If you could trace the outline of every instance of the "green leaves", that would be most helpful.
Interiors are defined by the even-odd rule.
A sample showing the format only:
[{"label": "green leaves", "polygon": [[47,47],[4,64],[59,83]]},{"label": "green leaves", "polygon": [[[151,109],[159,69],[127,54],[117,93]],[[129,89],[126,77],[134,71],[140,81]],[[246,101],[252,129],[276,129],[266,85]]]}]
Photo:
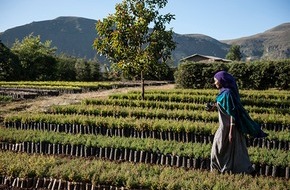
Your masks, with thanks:
[{"label": "green leaves", "polygon": [[[136,0],[125,0],[116,5],[114,14],[110,15],[97,23],[96,28],[99,36],[95,40],[93,46],[100,54],[104,54],[111,62],[112,64],[116,63],[115,68],[120,70],[125,78],[129,78],[137,76],[143,71],[144,76],[150,72],[153,66],[159,62],[165,62],[175,47],[172,36],[172,31],[165,31],[165,23],[169,23],[174,17],[172,14],[166,14],[165,16],[159,15],[158,10],[162,8],[167,4],[167,0],[156,1],[148,0],[144,1]],[[150,32],[149,25],[153,24],[153,31]]]},{"label": "green leaves", "polygon": [[217,62],[213,63],[209,63],[193,62],[189,61],[178,64],[178,69],[175,74],[175,81],[178,87],[183,88],[192,88],[197,89],[208,88],[212,88],[213,79],[214,73],[220,70],[225,70],[232,74],[236,79],[238,85],[240,89],[248,89],[265,90],[274,88],[279,89],[285,90],[289,89],[290,79],[289,75],[290,73],[290,59],[284,59],[286,60],[274,61],[266,61],[264,60],[252,62],[243,62],[221,63]]},{"label": "green leaves", "polygon": [[18,78],[20,71],[20,63],[17,56],[7,47],[1,42],[0,43],[0,80],[14,80],[17,78]]},{"label": "green leaves", "polygon": [[228,54],[226,55],[226,59],[227,59],[235,61],[240,61],[242,57],[242,55],[240,51],[240,46],[238,45],[232,45],[229,50]]},{"label": "green leaves", "polygon": [[51,41],[47,41],[42,43],[39,36],[34,37],[31,33],[29,36],[25,37],[22,41],[16,40],[11,50],[19,57],[20,62],[22,69],[22,74],[24,79],[29,80],[50,80],[53,75],[55,68],[56,61],[55,56],[56,47],[51,47]]},{"label": "green leaves", "polygon": [[0,174],[15,177],[19,177],[21,171],[21,177],[30,177],[41,178],[45,177],[55,179],[69,180],[64,182],[69,187],[70,181],[91,183],[95,187],[102,187],[102,185],[109,185],[104,188],[114,185],[121,188],[130,189],[195,189],[199,190],[206,189],[226,189],[231,190],[243,188],[251,190],[260,189],[287,189],[289,186],[289,180],[266,177],[253,177],[249,175],[235,174],[237,175],[223,174],[199,170],[186,170],[182,168],[164,167],[166,166],[118,162],[119,163],[102,160],[90,160],[82,158],[67,158],[51,156],[25,154],[19,154],[5,151],[0,153],[0,161],[1,163]]}]

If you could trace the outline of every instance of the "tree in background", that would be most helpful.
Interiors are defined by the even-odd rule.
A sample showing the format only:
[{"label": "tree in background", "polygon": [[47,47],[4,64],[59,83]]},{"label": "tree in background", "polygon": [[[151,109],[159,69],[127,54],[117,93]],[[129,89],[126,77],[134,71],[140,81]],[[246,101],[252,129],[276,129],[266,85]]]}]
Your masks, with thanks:
[{"label": "tree in background", "polygon": [[79,60],[78,58],[75,64],[76,78],[76,79],[80,81],[93,81],[100,80],[101,77],[100,72],[100,67],[98,62],[90,60],[88,61],[84,59],[79,58]]},{"label": "tree in background", "polygon": [[29,36],[25,37],[22,41],[16,40],[11,49],[13,53],[14,53],[18,56],[22,70],[22,80],[53,80],[56,62],[55,55],[56,48],[51,48],[51,41],[46,41],[42,43],[39,36],[33,36],[31,33]]},{"label": "tree in background", "polygon": [[76,64],[75,62],[76,78],[79,81],[89,81],[90,69],[88,63],[87,64],[86,60],[82,59],[77,59]]},{"label": "tree in background", "polygon": [[[175,49],[176,45],[172,38],[173,32],[172,30],[166,31],[166,27],[165,24],[169,24],[172,19],[174,19],[174,15],[170,14],[160,15],[159,10],[165,7],[168,1],[166,0],[123,0],[122,3],[116,4],[115,8],[116,12],[103,19],[103,21],[98,21],[96,27],[98,36],[95,40],[93,45],[97,52],[106,56],[112,64],[115,64],[115,68],[119,69],[126,76],[139,76],[141,80],[142,92],[142,99],[144,99],[144,77],[151,71],[155,71],[155,68],[164,65],[167,59],[171,56],[171,51]],[[149,24],[153,28],[149,30]]]},{"label": "tree in background", "polygon": [[54,80],[73,81],[77,80],[84,81],[97,81],[102,79],[99,62],[96,59],[92,60],[88,60],[65,55],[66,54],[62,54],[58,56],[55,55],[56,48],[51,46],[51,41],[45,41],[43,44],[40,40],[40,36],[33,36],[31,33],[29,36],[25,37],[22,41],[16,40],[11,49],[7,48],[0,40],[0,80],[4,80],[8,81],[15,80]]},{"label": "tree in background", "polygon": [[102,79],[101,70],[99,61],[98,61],[94,59],[95,60],[88,60],[89,67],[90,71],[90,81],[98,81]]},{"label": "tree in background", "polygon": [[56,68],[55,79],[61,81],[75,81],[76,79],[76,72],[75,68],[76,58],[68,56],[64,54],[60,54],[56,59],[57,59]]},{"label": "tree in background", "polygon": [[4,80],[9,81],[14,80],[18,80],[18,79],[20,72],[20,67],[18,57],[9,50],[11,49],[7,48],[0,40],[0,80]]},{"label": "tree in background", "polygon": [[226,60],[227,59],[235,61],[240,61],[242,57],[242,55],[240,51],[240,46],[238,45],[232,45],[229,50],[229,51],[226,56]]}]

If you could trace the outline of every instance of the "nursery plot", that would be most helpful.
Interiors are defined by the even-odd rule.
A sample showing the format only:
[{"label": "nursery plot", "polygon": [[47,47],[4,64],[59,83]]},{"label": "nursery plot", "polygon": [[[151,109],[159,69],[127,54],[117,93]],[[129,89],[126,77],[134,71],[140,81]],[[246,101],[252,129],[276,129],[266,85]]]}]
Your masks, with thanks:
[{"label": "nursery plot", "polygon": [[[128,106],[111,105],[108,104],[104,105],[79,105],[57,106],[52,106],[46,113],[63,114],[74,114],[87,115],[104,116],[125,117],[148,118],[168,119],[183,120],[197,121],[210,122],[217,122],[218,120],[217,114],[214,112],[207,112],[204,105],[196,104],[191,104],[190,106],[186,106],[185,105],[186,109],[173,109],[152,107],[145,107],[132,106]],[[257,122],[262,123],[268,123],[285,124],[284,128],[288,128],[288,123],[290,123],[289,114],[288,115],[289,110],[283,109],[278,109],[281,111],[278,113],[269,109],[262,109],[248,108],[253,117]],[[187,107],[191,107],[191,109],[187,109]],[[168,107],[165,104],[164,107]]]},{"label": "nursery plot", "polygon": [[[240,94],[241,98],[245,98],[250,97],[248,98],[271,99],[286,100],[290,100],[290,95],[288,91],[284,90],[265,90],[261,91],[255,90],[240,90]],[[215,96],[218,94],[218,90],[214,89],[172,89],[170,90],[163,91],[157,90],[151,90],[146,92],[146,94],[159,94],[170,95],[174,94],[189,95],[200,95]],[[131,91],[130,94],[138,94],[141,92],[136,90],[137,91]]]},{"label": "nursery plot", "polygon": [[[40,96],[57,96],[61,94],[71,94],[80,93],[110,89],[126,87],[132,87],[139,86],[139,83],[127,82],[129,83],[123,82],[75,82],[53,81],[38,81],[40,82],[32,81],[22,81],[10,82],[0,81],[0,95],[4,96],[8,96],[12,97],[12,100],[19,100],[34,99]],[[160,85],[167,84],[167,82],[150,81],[145,83],[145,85]]]},{"label": "nursery plot", "polygon": [[[118,161],[112,168],[117,169],[123,163],[133,162],[145,164],[141,172],[145,172],[145,168],[156,171],[153,167],[170,168],[170,177],[176,172],[189,170],[197,175],[201,175],[199,169],[206,175],[200,179],[198,183],[203,190],[205,183],[199,183],[207,180],[209,175],[219,175],[208,172],[210,151],[213,135],[218,126],[216,112],[209,113],[204,110],[204,103],[215,100],[216,90],[188,90],[173,89],[175,90],[147,91],[144,97],[148,99],[141,102],[139,91],[130,92],[125,94],[115,94],[106,99],[84,99],[80,104],[63,106],[53,106],[44,113],[30,113],[5,116],[5,128],[0,130],[1,138],[0,148],[9,152],[14,151],[17,155],[21,152],[40,155],[47,155],[52,154],[65,157],[86,157],[90,160],[104,159]],[[289,126],[288,95],[282,91],[279,95],[271,96],[271,91],[258,94],[251,92],[243,96],[246,108],[254,119],[260,122],[270,135],[265,139],[248,139],[249,146],[249,155],[260,176],[282,177],[280,182],[268,181],[269,177],[258,177],[265,181],[265,186],[273,185],[279,189],[289,184],[289,165],[290,161],[289,148]],[[134,182],[133,186],[127,184],[130,182],[119,180],[130,176],[127,168],[126,173],[114,181],[98,182],[97,184],[130,188],[137,187],[159,189],[166,188],[171,189],[193,187],[190,180],[184,177],[178,182],[165,186],[159,180],[153,182],[146,178],[141,177],[141,181]],[[59,177],[65,180],[78,182],[83,181],[96,184],[95,178],[84,178],[77,174],[77,178]],[[235,177],[239,177],[238,181],[247,180],[251,176],[229,175],[232,180],[227,187],[236,187]],[[264,106],[260,106],[259,100],[266,97],[270,103]],[[71,176],[75,175],[79,169],[72,164]],[[208,188],[218,188],[221,184],[213,183],[214,185]],[[111,162],[105,162],[103,167],[108,168]],[[93,170],[90,176],[96,176]]]},{"label": "nursery plot", "polygon": [[[215,99],[217,92],[215,96],[212,91],[206,90],[205,89],[205,93],[202,93],[202,91],[198,93],[166,93],[149,93],[145,96],[145,100],[162,101],[176,102],[189,103],[193,103],[204,104],[208,102],[212,102],[216,100]],[[285,94],[279,95],[278,96],[278,97],[271,98],[270,95],[267,99],[263,94],[258,94],[260,95],[250,96],[246,96],[241,99],[241,102],[245,105],[262,107],[271,108],[280,108],[285,109],[290,107],[290,100],[288,99],[288,95],[286,95],[286,99],[283,98]],[[136,100],[141,99],[141,95],[135,92],[130,93],[111,95],[110,98],[115,99],[121,99]],[[274,90],[273,93],[275,93]]]},{"label": "nursery plot", "polygon": [[[59,91],[62,93],[78,93],[92,91],[96,91],[106,89],[118,88],[127,87],[131,87],[140,86],[140,83],[136,82],[79,82],[57,81],[24,81],[8,82],[0,81],[0,89],[8,89],[29,90],[33,89],[38,90],[54,90]],[[161,85],[168,84],[168,82],[164,81],[146,81],[145,85]]]},{"label": "nursery plot", "polygon": [[[204,110],[205,106],[203,103],[192,103],[184,102],[186,103],[178,102],[161,101],[155,100],[147,100],[143,101],[136,99],[137,100],[123,99],[119,99],[115,96],[109,96],[112,98],[103,100],[97,99],[92,99],[88,98],[83,100],[82,103],[84,105],[111,105],[128,107],[132,107],[153,108],[162,108],[170,110],[178,109],[187,110]],[[266,107],[245,105],[245,109],[249,111],[250,112],[258,113],[262,113],[285,114],[290,113],[290,109],[280,108],[268,108]]]}]

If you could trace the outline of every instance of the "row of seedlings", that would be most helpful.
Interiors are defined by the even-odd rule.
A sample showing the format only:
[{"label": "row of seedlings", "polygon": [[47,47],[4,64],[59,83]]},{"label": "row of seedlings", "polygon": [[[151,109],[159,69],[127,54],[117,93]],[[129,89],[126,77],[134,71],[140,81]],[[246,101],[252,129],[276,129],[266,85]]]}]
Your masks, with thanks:
[{"label": "row of seedlings", "polygon": [[62,157],[56,156],[21,154],[7,151],[5,152],[0,152],[0,160],[3,165],[2,170],[0,170],[0,181],[8,190],[12,187],[36,189],[44,188],[45,189],[73,189],[77,190],[82,189],[167,189],[195,189],[199,190],[206,189],[226,189],[233,190],[242,187],[249,190],[256,189],[287,189],[290,181],[278,178],[260,177],[253,177],[249,175],[235,175],[225,174],[221,175],[216,172],[209,172],[201,170],[185,170],[181,168],[175,168],[157,165],[150,165],[142,163],[114,162],[104,160],[73,157]]},{"label": "row of seedlings", "polygon": [[[1,129],[0,134],[3,135],[2,141],[0,144],[0,149],[18,152],[24,152],[31,153],[61,155],[85,157],[91,157],[104,158],[118,161],[120,160],[134,162],[139,162],[164,165],[198,169],[210,169],[209,164],[210,164],[209,160],[211,144],[189,143],[183,143],[172,141],[166,141],[151,139],[127,138],[90,135],[70,135],[65,133],[45,132],[30,130],[22,131],[14,129]],[[270,175],[274,177],[284,177],[289,179],[289,169],[290,157],[286,151],[272,150],[257,148],[250,148],[249,151],[250,156],[255,164],[255,168],[259,171],[261,175]],[[24,141],[27,139],[31,141]]]},{"label": "row of seedlings", "polygon": [[[5,125],[7,128],[26,129],[63,132],[77,134],[97,134],[111,136],[131,137],[140,138],[152,138],[166,140],[172,140],[180,142],[212,143],[214,133],[219,124],[214,122],[210,123],[187,121],[160,119],[149,119],[139,118],[137,121],[135,117],[129,117],[123,118],[79,115],[59,114],[41,114],[37,115],[21,114],[19,115],[9,116],[5,118]],[[274,149],[289,150],[289,134],[288,130],[275,132],[270,130],[266,132],[270,135],[266,138],[247,138],[248,146],[274,148]]]}]

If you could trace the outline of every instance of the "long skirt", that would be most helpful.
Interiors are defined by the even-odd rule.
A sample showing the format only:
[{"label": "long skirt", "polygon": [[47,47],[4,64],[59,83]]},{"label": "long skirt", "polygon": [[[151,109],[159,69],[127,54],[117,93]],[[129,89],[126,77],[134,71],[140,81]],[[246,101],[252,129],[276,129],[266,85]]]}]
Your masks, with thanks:
[{"label": "long skirt", "polygon": [[252,173],[254,170],[250,161],[247,149],[245,136],[238,130],[237,126],[233,126],[232,130],[232,142],[229,142],[230,117],[230,116],[226,114],[219,110],[219,119],[220,125],[218,129],[215,134],[212,147],[211,154],[211,170],[217,170],[222,173],[228,172],[233,173]]}]

